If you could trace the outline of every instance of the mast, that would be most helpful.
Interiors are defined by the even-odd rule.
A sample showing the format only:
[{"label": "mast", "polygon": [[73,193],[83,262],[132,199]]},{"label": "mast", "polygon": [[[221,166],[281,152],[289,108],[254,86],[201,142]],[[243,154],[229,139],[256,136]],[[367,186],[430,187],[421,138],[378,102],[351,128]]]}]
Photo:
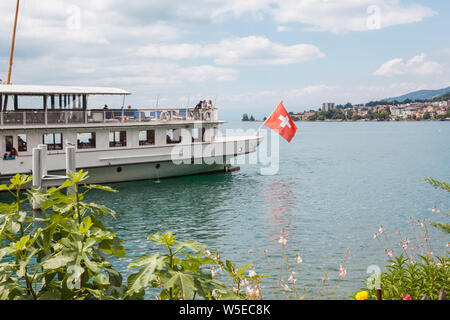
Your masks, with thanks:
[{"label": "mast", "polygon": [[12,71],[13,59],[15,43],[16,32],[18,16],[19,8],[19,0],[17,0],[16,10],[15,17],[13,35],[11,49],[10,56],[9,69],[8,73],[7,84],[10,84],[11,82],[11,75]]}]

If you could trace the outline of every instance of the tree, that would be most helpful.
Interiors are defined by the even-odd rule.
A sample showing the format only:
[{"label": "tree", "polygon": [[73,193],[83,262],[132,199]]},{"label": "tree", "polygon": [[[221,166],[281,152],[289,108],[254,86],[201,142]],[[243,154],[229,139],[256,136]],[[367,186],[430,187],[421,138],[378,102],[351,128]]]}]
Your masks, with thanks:
[{"label": "tree", "polygon": [[353,108],[353,105],[349,102],[343,107],[346,109]]},{"label": "tree", "polygon": [[431,118],[431,116],[429,112],[427,110],[423,115],[423,119],[426,120],[432,119]]},{"label": "tree", "polygon": [[376,115],[377,120],[384,121],[388,121],[390,119],[390,115],[388,111],[387,110],[383,110],[379,113],[377,113],[377,117]]}]

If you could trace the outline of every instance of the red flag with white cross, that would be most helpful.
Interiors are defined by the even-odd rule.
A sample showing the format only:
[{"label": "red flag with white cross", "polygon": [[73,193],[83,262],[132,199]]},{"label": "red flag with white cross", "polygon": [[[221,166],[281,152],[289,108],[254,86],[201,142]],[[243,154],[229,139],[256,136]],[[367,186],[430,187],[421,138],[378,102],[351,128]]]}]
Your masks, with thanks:
[{"label": "red flag with white cross", "polygon": [[281,135],[285,139],[289,142],[293,139],[298,129],[286,110],[282,102],[281,102],[269,118],[265,121],[264,125],[272,129]]}]

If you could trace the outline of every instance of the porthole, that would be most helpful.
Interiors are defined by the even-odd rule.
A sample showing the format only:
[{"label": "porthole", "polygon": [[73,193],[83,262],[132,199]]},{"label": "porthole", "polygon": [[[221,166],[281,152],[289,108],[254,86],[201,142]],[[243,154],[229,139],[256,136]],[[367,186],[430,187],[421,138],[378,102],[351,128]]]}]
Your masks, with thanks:
[{"label": "porthole", "polygon": [[160,168],[160,164],[156,164],[156,169],[159,169]]},{"label": "porthole", "polygon": [[117,170],[118,173],[122,172],[122,167],[118,167]]}]

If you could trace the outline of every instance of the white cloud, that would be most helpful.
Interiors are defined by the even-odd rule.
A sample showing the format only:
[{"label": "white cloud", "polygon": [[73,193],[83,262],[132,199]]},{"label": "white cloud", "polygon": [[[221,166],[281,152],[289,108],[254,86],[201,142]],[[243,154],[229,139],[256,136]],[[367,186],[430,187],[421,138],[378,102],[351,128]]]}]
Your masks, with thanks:
[{"label": "white cloud", "polygon": [[392,59],[384,64],[373,74],[379,76],[388,76],[386,77],[409,75],[424,75],[441,74],[443,71],[443,67],[440,63],[432,61],[426,61],[426,55],[423,53],[405,61],[401,58]]},{"label": "white cloud", "polygon": [[290,31],[291,29],[291,28],[286,26],[280,25],[278,27],[277,25],[277,29],[276,27],[277,32],[283,32]]},{"label": "white cloud", "polygon": [[308,26],[305,30],[316,31],[326,31],[334,33],[344,33],[354,31],[367,31],[375,29],[382,29],[392,26],[412,23],[421,21],[436,14],[432,9],[419,4],[406,4],[399,0],[285,0],[257,0],[251,1],[229,0],[224,2],[223,6],[213,13],[219,17],[229,15],[236,17],[240,16],[245,13],[250,13],[254,15],[262,12],[271,17],[277,22],[282,23],[300,23]]},{"label": "white cloud", "polygon": [[212,57],[215,63],[221,65],[239,65],[237,64],[250,65],[279,64],[290,64],[302,62],[309,60],[321,58],[325,56],[318,47],[308,44],[299,44],[288,46],[272,42],[268,38],[253,36],[247,37],[226,39],[214,44],[203,45],[193,44],[180,44],[160,45],[156,44],[143,47],[138,51],[138,55],[150,58],[161,58],[178,60],[181,59],[193,59],[203,57]]}]

